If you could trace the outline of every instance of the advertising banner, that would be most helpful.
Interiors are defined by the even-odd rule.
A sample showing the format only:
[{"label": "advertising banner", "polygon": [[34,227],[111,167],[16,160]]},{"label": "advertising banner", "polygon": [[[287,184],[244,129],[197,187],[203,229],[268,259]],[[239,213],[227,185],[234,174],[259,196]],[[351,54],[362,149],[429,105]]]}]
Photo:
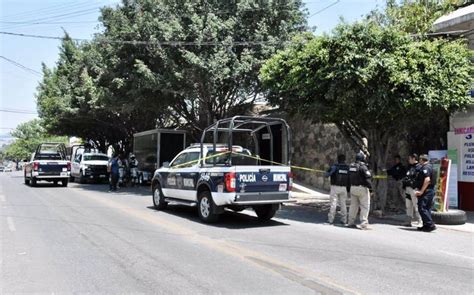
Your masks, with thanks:
[{"label": "advertising banner", "polygon": [[450,160],[446,157],[448,157],[448,150],[435,150],[433,151],[429,151],[429,155],[430,161],[433,167],[434,177],[436,178],[435,193],[434,203],[434,207],[437,211],[444,212],[448,211],[449,203],[448,196],[449,182],[448,182],[450,170]]},{"label": "advertising banner", "polygon": [[460,170],[459,181],[466,182],[474,182],[474,134],[464,134],[459,136],[462,136],[461,143],[460,154],[461,158],[459,160]]}]

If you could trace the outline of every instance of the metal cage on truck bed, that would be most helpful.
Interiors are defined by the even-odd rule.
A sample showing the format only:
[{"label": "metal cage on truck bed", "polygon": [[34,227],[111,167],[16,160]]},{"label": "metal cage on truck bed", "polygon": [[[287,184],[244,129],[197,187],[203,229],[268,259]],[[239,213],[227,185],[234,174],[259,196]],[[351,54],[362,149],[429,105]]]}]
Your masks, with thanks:
[{"label": "metal cage on truck bed", "polygon": [[[204,130],[201,137],[200,147],[201,151],[201,157],[203,157],[204,150],[203,148],[205,141],[207,135],[212,135],[212,140],[213,150],[216,150],[216,146],[223,143],[218,143],[219,134],[227,134],[227,149],[232,152],[234,133],[248,133],[253,140],[255,147],[255,154],[261,158],[263,162],[267,161],[269,165],[280,163],[284,165],[291,165],[291,134],[289,126],[285,120],[280,118],[243,116],[235,116],[233,117],[220,120],[211,125]],[[232,156],[229,152],[227,162],[229,166],[232,166]]]}]

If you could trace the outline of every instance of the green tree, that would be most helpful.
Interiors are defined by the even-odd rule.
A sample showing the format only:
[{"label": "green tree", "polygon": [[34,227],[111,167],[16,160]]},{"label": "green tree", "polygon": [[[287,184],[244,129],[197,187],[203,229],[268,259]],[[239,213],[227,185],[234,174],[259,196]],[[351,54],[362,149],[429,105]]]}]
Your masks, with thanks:
[{"label": "green tree", "polygon": [[[460,109],[473,102],[466,94],[471,82],[469,52],[464,43],[460,41],[450,42],[442,39],[430,40],[415,40],[409,35],[393,26],[381,26],[373,21],[357,22],[353,25],[343,24],[339,25],[331,36],[311,37],[304,38],[290,48],[275,55],[262,67],[261,78],[268,90],[268,98],[271,103],[293,114],[303,115],[316,121],[336,123],[340,130],[360,148],[369,151],[371,166],[376,173],[381,173],[385,167],[388,155],[395,141],[407,135],[407,131],[418,126],[413,126],[413,118],[430,118],[429,113],[442,111],[450,113]],[[386,185],[379,185],[379,194],[385,194]],[[364,146],[362,138],[368,138],[368,147]]]},{"label": "green tree", "polygon": [[44,79],[38,89],[38,109],[48,131],[58,134],[66,134],[96,141],[101,146],[111,144],[129,148],[133,133],[156,127],[179,127],[198,132],[216,119],[249,112],[261,92],[257,77],[261,64],[296,33],[307,29],[301,0],[273,1],[207,1],[124,0],[120,6],[103,8],[101,19],[105,31],[96,35],[93,41],[77,44],[66,35],[60,49],[60,57],[54,69],[44,69]]},{"label": "green tree", "polygon": [[39,144],[43,142],[58,142],[67,143],[67,137],[57,136],[53,136],[47,133],[41,125],[40,119],[35,119],[18,125],[16,129],[11,132],[11,134],[15,139],[15,141],[7,146],[4,151],[5,155],[5,158],[17,162],[25,159],[29,159],[31,155]]}]

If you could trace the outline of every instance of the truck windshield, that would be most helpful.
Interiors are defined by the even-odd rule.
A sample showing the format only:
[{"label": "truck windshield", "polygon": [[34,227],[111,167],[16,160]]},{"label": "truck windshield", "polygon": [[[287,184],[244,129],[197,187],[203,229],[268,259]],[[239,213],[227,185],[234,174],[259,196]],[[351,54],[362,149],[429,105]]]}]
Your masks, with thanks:
[{"label": "truck windshield", "polygon": [[107,156],[103,155],[84,155],[84,156],[83,160],[86,161],[95,161],[93,160],[102,161],[107,161],[110,159]]}]

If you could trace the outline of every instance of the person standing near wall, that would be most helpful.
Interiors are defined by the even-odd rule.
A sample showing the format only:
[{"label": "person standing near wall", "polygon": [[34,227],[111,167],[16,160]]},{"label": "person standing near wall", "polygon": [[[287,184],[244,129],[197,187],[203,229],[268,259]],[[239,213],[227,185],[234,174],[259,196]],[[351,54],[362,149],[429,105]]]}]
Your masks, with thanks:
[{"label": "person standing near wall", "polygon": [[339,204],[340,208],[340,212],[341,216],[340,223],[344,225],[347,223],[347,207],[346,202],[347,198],[347,194],[350,188],[349,183],[349,166],[345,162],[345,155],[340,154],[337,158],[337,163],[331,166],[329,170],[325,173],[324,177],[330,177],[331,186],[330,189],[330,209],[328,215],[328,223],[333,225],[335,217],[337,205]]},{"label": "person standing near wall", "polygon": [[421,216],[423,222],[423,226],[417,228],[419,231],[430,232],[436,229],[436,227],[432,219],[431,210],[435,193],[434,188],[436,180],[433,174],[433,169],[428,159],[428,155],[425,154],[420,156],[420,162],[422,166],[418,174],[416,184],[415,183],[416,189],[415,194],[418,198],[418,209]]},{"label": "person standing near wall", "polygon": [[406,226],[411,227],[412,225],[413,218],[416,218],[419,226],[422,226],[422,220],[418,210],[418,199],[415,195],[415,183],[417,176],[421,169],[421,164],[418,163],[418,155],[414,153],[409,155],[408,160],[409,163],[408,170],[405,177],[403,179],[403,184],[405,188],[406,196],[405,201],[406,207],[407,221],[402,225]]},{"label": "person standing near wall", "polygon": [[356,161],[350,165],[349,170],[350,188],[351,202],[349,212],[348,228],[356,228],[355,221],[357,214],[360,208],[360,229],[365,230],[370,229],[368,226],[368,218],[370,206],[370,191],[372,188],[372,176],[365,162],[365,155],[360,151],[356,156]]},{"label": "person standing near wall", "polygon": [[394,164],[387,172],[387,174],[393,178],[396,182],[396,186],[397,198],[399,198],[403,203],[405,199],[405,190],[403,187],[403,183],[402,179],[404,178],[406,174],[406,170],[402,163],[401,164],[401,159],[400,155],[395,155],[394,158]]}]

